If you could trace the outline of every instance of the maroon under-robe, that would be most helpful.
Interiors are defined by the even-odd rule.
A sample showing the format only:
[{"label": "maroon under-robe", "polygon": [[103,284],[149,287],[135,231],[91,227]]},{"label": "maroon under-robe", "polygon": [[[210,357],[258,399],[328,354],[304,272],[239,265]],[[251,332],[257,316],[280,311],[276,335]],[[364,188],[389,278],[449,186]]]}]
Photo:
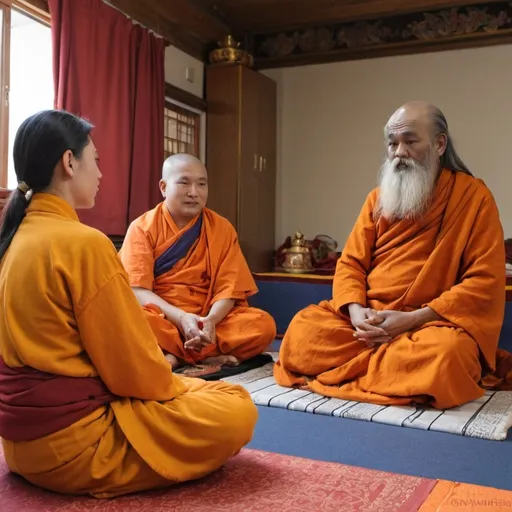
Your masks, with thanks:
[{"label": "maroon under-robe", "polygon": [[13,441],[27,441],[46,436],[67,427],[91,413],[100,407],[120,398],[110,392],[100,378],[92,377],[73,377],[51,374],[28,367],[10,368],[0,357],[0,437]]}]

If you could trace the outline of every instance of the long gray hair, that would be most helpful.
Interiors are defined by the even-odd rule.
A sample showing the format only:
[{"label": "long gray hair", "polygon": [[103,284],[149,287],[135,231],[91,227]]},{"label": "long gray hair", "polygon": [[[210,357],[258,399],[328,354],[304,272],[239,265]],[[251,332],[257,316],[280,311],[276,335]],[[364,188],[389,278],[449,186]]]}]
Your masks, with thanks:
[{"label": "long gray hair", "polygon": [[472,172],[467,167],[457,153],[454,146],[453,140],[449,133],[447,120],[439,108],[433,106],[432,115],[432,120],[434,132],[434,137],[441,134],[445,134],[447,138],[447,143],[445,152],[440,158],[440,163],[442,168],[449,169],[453,171],[460,172],[473,176]]}]

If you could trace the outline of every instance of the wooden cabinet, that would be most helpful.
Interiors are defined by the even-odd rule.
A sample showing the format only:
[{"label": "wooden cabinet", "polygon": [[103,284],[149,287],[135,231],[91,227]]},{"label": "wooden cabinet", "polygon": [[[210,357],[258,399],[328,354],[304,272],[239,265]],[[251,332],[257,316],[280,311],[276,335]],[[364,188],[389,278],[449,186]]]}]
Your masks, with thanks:
[{"label": "wooden cabinet", "polygon": [[232,222],[238,233],[240,244],[252,272],[271,271],[275,240],[276,164],[276,83],[260,73],[242,66],[232,65],[207,67],[206,74],[206,98],[208,103],[206,153],[209,178],[209,207]]}]

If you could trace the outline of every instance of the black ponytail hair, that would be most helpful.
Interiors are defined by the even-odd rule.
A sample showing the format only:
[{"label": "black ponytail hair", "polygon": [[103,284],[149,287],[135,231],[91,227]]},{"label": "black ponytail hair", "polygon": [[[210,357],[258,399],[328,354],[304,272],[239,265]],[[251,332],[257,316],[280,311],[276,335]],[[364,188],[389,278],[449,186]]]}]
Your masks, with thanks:
[{"label": "black ponytail hair", "polygon": [[10,244],[25,215],[26,208],[33,193],[42,192],[50,186],[55,168],[65,152],[70,150],[77,159],[81,157],[82,152],[89,142],[89,136],[93,126],[83,119],[67,112],[59,110],[45,110],[30,117],[23,122],[18,130],[14,143],[13,156],[15,171],[19,185],[11,194],[2,214],[0,232],[0,259],[2,259]]}]

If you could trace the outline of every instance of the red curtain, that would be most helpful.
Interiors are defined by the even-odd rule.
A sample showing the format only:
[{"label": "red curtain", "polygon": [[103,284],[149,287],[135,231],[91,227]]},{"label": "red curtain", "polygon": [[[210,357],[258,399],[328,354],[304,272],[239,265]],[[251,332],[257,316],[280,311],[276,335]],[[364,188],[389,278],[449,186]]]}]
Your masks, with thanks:
[{"label": "red curtain", "polygon": [[165,41],[127,19],[124,15],[99,0],[49,0],[52,28],[55,92],[55,108],[63,109],[86,118],[96,125],[91,135],[98,150],[103,178],[94,209],[80,212],[80,220],[110,235],[124,235],[129,222],[161,200],[158,185],[163,155],[164,123],[164,63]]}]

